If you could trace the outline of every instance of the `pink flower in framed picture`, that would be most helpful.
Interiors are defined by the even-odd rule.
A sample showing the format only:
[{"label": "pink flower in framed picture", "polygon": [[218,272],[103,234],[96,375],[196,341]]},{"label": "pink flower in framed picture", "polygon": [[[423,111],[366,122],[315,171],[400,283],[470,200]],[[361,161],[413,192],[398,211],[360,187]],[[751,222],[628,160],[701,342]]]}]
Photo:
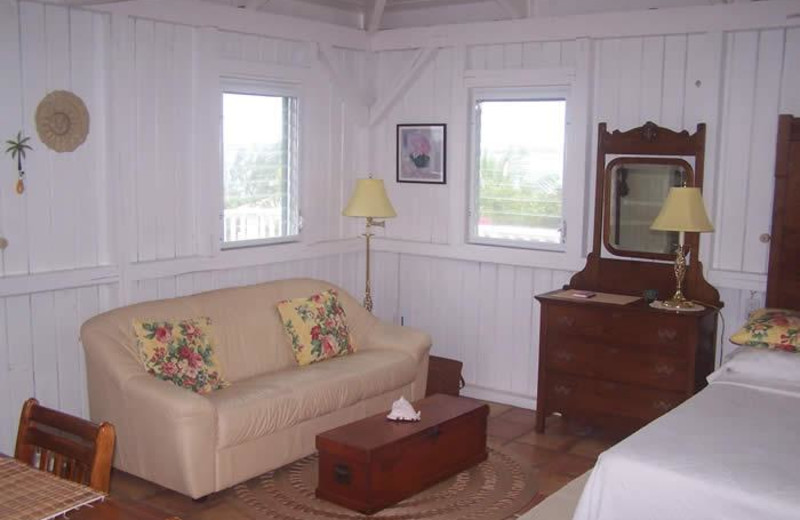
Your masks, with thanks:
[{"label": "pink flower in framed picture", "polygon": [[397,182],[440,184],[446,184],[446,124],[398,124],[397,129]]}]

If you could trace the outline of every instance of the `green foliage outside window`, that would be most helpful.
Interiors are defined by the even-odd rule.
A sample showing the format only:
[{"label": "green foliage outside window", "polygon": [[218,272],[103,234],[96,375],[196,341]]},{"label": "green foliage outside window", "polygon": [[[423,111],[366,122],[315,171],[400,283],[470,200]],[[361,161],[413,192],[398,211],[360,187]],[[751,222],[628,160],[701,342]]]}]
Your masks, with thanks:
[{"label": "green foliage outside window", "polygon": [[502,150],[483,151],[480,160],[479,213],[481,223],[486,224],[556,229],[560,228],[562,216],[562,181],[560,172],[534,172],[531,166],[531,148],[515,147]]},{"label": "green foliage outside window", "polygon": [[286,187],[286,173],[284,169],[284,150],[281,143],[251,145],[249,148],[236,150],[232,163],[226,167],[224,174],[225,190],[225,209],[234,209],[242,207],[269,208],[281,208]]}]

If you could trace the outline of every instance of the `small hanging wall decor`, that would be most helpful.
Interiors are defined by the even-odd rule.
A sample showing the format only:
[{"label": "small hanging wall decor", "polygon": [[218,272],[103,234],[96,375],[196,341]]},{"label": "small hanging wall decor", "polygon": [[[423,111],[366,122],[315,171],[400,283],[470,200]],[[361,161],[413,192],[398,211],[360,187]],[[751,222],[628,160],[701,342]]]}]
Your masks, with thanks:
[{"label": "small hanging wall decor", "polygon": [[26,150],[32,150],[31,146],[27,144],[30,138],[28,137],[22,137],[21,131],[17,134],[16,139],[11,139],[6,141],[8,147],[5,151],[6,153],[10,153],[12,158],[17,160],[18,178],[16,185],[16,192],[21,195],[25,190],[24,179],[25,173],[23,167],[23,159],[25,158]]},{"label": "small hanging wall decor", "polygon": [[89,112],[81,98],[71,92],[59,90],[47,94],[38,105],[35,117],[38,135],[42,142],[49,148],[57,152],[72,152],[85,141],[89,131]]}]

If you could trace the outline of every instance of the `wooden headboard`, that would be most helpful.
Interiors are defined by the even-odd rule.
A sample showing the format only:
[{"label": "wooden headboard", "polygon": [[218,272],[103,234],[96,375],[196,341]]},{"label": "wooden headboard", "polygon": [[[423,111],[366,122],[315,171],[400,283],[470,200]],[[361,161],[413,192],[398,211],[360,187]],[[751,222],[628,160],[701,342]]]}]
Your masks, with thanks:
[{"label": "wooden headboard", "polygon": [[766,307],[800,309],[800,119],[789,115],[781,115],[779,121],[771,240],[766,300]]}]

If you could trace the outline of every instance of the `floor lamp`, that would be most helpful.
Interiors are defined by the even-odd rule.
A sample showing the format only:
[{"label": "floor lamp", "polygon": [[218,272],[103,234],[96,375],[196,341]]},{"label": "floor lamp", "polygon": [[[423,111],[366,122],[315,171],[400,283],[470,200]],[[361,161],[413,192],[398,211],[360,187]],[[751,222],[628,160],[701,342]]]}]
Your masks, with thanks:
[{"label": "floor lamp", "polygon": [[366,230],[363,236],[366,238],[366,284],[363,305],[368,311],[372,312],[373,304],[371,295],[370,274],[370,242],[373,235],[372,230],[373,226],[385,227],[385,221],[376,221],[375,218],[391,218],[396,216],[396,212],[391,203],[386,193],[383,180],[373,179],[358,179],[354,192],[342,214],[351,217],[366,217]]},{"label": "floor lamp", "polygon": [[682,292],[682,287],[686,269],[686,264],[684,246],[684,238],[685,232],[712,232],[714,228],[708,217],[699,187],[672,187],[669,192],[660,212],[649,229],[663,231],[679,231],[679,244],[676,250],[676,256],[674,270],[676,278],[676,291],[672,298],[662,302],[664,307],[676,309],[688,309],[694,307],[693,303],[685,298]]}]

